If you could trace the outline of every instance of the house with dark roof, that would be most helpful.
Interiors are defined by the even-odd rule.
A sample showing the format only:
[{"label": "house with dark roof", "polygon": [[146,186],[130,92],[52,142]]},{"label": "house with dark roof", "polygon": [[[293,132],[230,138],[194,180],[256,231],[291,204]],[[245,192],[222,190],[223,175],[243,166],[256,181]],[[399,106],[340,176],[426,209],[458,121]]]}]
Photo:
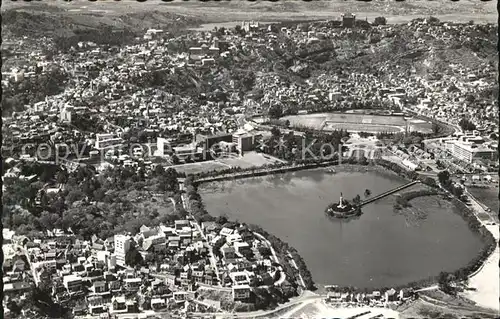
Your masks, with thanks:
[{"label": "house with dark roof", "polygon": [[236,251],[234,247],[224,247],[221,249],[222,251],[223,256],[226,260],[233,259],[237,258]]}]

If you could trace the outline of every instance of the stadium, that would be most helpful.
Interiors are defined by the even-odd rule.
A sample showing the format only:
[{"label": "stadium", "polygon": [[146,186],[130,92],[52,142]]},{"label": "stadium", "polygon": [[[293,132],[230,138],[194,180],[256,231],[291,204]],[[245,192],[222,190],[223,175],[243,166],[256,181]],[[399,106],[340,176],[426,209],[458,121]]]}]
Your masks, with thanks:
[{"label": "stadium", "polygon": [[432,124],[425,121],[408,117],[388,115],[379,115],[336,113],[330,113],[326,114],[312,114],[288,116],[283,118],[283,120],[289,120],[291,127],[308,127],[317,130],[331,131],[343,129],[352,132],[356,132],[379,133],[383,132],[390,133],[404,132],[407,126],[409,131],[415,131],[423,133],[428,133],[432,132]]}]

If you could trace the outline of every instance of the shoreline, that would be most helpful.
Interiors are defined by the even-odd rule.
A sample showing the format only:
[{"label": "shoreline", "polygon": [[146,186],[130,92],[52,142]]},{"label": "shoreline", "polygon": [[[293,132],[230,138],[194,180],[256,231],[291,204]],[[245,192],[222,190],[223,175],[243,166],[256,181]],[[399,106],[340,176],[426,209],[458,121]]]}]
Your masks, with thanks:
[{"label": "shoreline", "polygon": [[[326,162],[292,165],[277,164],[275,168],[266,168],[259,170],[250,168],[237,172],[230,173],[218,172],[214,175],[205,177],[203,173],[192,174],[195,178],[194,182],[197,186],[210,183],[257,177],[261,177],[271,175],[284,174],[290,172],[294,172],[311,170],[315,170],[323,168],[327,169],[330,168],[335,169],[335,173],[357,173],[376,172],[384,175],[389,178],[405,178],[397,173],[376,163],[364,165],[348,163],[348,160],[342,161],[335,160]],[[204,176],[197,179],[196,179],[199,175]]]},{"label": "shoreline", "polygon": [[[479,201],[474,198],[472,199],[473,205],[470,209],[478,221],[494,239],[494,248],[480,266],[473,272],[468,275],[469,286],[478,286],[477,291],[466,291],[461,293],[460,295],[476,303],[477,305],[499,311],[500,307],[498,301],[500,290],[500,285],[498,281],[494,280],[492,285],[491,279],[494,275],[495,279],[499,274],[499,270],[498,266],[500,261],[500,248],[498,243],[500,236],[498,225],[488,225],[483,222],[476,213],[483,213],[484,210]],[[495,219],[488,214],[493,221]]]}]

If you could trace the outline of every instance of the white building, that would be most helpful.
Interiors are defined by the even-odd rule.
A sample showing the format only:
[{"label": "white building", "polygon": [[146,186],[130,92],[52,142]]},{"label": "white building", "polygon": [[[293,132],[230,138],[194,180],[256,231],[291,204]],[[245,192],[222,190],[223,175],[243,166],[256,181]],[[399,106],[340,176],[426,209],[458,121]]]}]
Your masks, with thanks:
[{"label": "white building", "polygon": [[486,147],[481,144],[474,143],[473,141],[466,141],[461,138],[460,140],[454,142],[453,146],[452,155],[457,158],[468,163],[472,163],[476,159],[483,159],[494,160],[498,159],[498,151],[491,148]]},{"label": "white building", "polygon": [[157,149],[155,153],[155,155],[159,156],[163,156],[166,155],[166,152],[171,150],[170,145],[167,139],[163,138],[157,138]]},{"label": "white building", "polygon": [[70,105],[67,104],[61,107],[59,120],[64,123],[71,123],[72,119],[72,114],[74,111],[74,107]]},{"label": "white building", "polygon": [[118,145],[119,145],[124,141],[114,133],[105,133],[103,134],[96,134],[96,138],[95,147],[97,149],[103,149]]},{"label": "white building", "polygon": [[116,264],[121,266],[125,266],[125,259],[126,253],[130,250],[131,242],[130,237],[125,235],[115,235],[114,238],[115,252],[116,260]]}]

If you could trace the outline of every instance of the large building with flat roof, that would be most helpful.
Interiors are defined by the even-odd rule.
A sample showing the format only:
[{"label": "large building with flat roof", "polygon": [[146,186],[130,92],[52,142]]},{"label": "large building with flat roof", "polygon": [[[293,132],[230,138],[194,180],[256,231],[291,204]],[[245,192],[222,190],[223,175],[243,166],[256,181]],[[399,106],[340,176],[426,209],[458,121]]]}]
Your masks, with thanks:
[{"label": "large building with flat roof", "polygon": [[483,159],[496,161],[498,158],[498,149],[494,149],[493,147],[489,147],[482,144],[476,143],[473,141],[469,141],[462,139],[453,142],[451,149],[451,154],[458,159],[471,164],[475,160]]}]

